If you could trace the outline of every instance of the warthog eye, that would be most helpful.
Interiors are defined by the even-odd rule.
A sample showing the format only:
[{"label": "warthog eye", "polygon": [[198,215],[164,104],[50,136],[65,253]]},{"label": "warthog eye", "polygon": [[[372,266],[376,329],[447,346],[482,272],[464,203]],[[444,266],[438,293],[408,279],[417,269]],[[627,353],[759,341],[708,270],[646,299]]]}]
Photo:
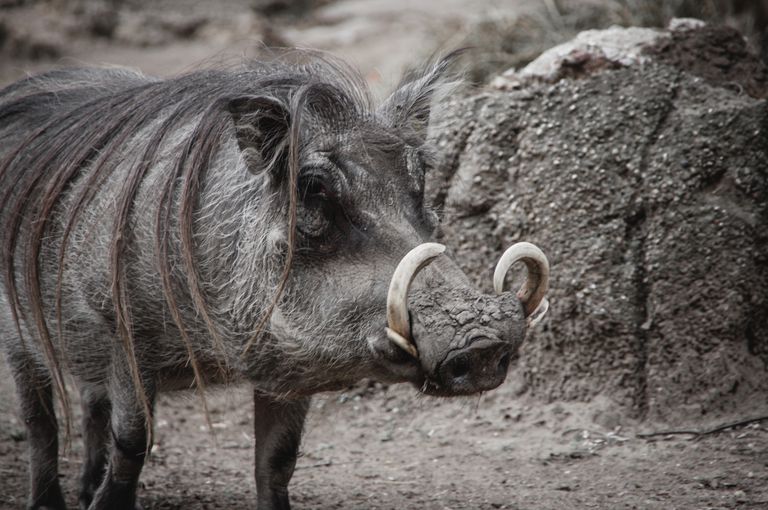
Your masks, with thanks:
[{"label": "warthog eye", "polygon": [[299,198],[304,201],[317,200],[326,200],[335,199],[338,195],[337,189],[331,175],[325,169],[311,167],[302,170],[299,175],[298,184]]},{"label": "warthog eye", "polygon": [[299,181],[299,190],[302,200],[326,200],[330,198],[331,194],[326,184],[320,176],[311,175]]},{"label": "warthog eye", "polygon": [[339,214],[340,206],[338,202],[338,196],[332,182],[322,169],[308,169],[300,175],[298,183],[299,204],[297,228],[304,238],[311,241],[313,248],[323,250],[325,245],[330,245],[335,241],[334,237],[338,233],[338,229],[334,227],[334,223]]}]

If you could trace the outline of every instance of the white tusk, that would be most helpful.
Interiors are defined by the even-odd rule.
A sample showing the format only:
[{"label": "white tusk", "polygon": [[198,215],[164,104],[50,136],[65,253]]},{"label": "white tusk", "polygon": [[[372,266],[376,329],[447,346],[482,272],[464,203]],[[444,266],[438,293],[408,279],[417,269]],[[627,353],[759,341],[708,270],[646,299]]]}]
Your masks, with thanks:
[{"label": "white tusk", "polygon": [[527,327],[532,328],[536,326],[545,316],[549,308],[549,300],[545,297],[537,308],[527,319]]},{"label": "white tusk", "polygon": [[388,291],[387,304],[387,320],[388,324],[387,333],[388,338],[413,356],[418,358],[418,353],[411,337],[409,315],[407,302],[408,294],[411,283],[417,274],[437,257],[445,251],[445,246],[438,243],[423,243],[409,251],[400,261],[393,274]]},{"label": "white tusk", "polygon": [[416,346],[398,333],[388,327],[385,328],[387,336],[391,341],[410,354],[414,357],[418,359],[418,352],[415,347]]},{"label": "white tusk", "polygon": [[[515,244],[506,250],[499,260],[495,269],[493,279],[494,291],[500,295],[504,290],[505,277],[511,266],[520,261],[525,263],[527,270],[527,276],[526,281],[520,289],[517,294],[523,305],[525,316],[529,319],[529,325],[533,326],[541,319],[548,309],[548,301],[544,298],[548,290],[550,269],[547,258],[539,248],[529,242],[521,242]],[[538,312],[541,304],[542,311]]]}]

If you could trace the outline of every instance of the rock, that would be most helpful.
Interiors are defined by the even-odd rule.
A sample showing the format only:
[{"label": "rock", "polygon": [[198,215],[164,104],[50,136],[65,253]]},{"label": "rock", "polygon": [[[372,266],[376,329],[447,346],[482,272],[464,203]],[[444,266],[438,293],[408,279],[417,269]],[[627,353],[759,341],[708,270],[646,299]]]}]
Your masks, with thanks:
[{"label": "rock", "polygon": [[493,267],[504,248],[520,239],[537,243],[552,262],[551,312],[524,346],[518,368],[531,394],[548,399],[587,399],[606,395],[630,417],[674,423],[741,411],[755,412],[755,402],[765,402],[768,380],[768,120],[766,70],[732,29],[677,23],[677,30],[643,32],[615,29],[588,37],[605,43],[597,54],[612,65],[585,67],[583,73],[560,73],[553,62],[568,63],[562,56],[549,60],[542,79],[532,79],[533,72],[508,73],[519,85],[513,90],[487,90],[449,105],[436,142],[448,152],[428,185],[428,193],[445,218],[441,236],[477,283],[490,291]]},{"label": "rock", "polygon": [[549,49],[521,70],[504,73],[492,82],[495,87],[502,88],[505,80],[513,79],[523,80],[538,79],[551,82],[560,79],[564,74],[577,69],[584,70],[588,67],[592,70],[597,67],[608,66],[624,66],[640,64],[649,59],[644,52],[646,48],[670,37],[668,33],[655,29],[633,27],[629,28],[613,27],[605,30],[589,30],[579,33],[573,40]]},{"label": "rock", "polygon": [[669,65],[714,82],[726,84],[757,97],[764,97],[768,90],[768,71],[762,61],[755,55],[750,54],[743,37],[738,31],[721,26],[711,28],[698,19],[676,18],[670,21],[668,30],[632,27],[628,28],[614,27],[603,30],[588,30],[580,33],[572,40],[547,50],[521,70],[511,69],[494,78],[490,83],[493,88],[504,90],[515,89],[533,81],[544,81],[552,83],[568,77],[573,78],[594,73],[599,69],[641,65],[652,60]]}]

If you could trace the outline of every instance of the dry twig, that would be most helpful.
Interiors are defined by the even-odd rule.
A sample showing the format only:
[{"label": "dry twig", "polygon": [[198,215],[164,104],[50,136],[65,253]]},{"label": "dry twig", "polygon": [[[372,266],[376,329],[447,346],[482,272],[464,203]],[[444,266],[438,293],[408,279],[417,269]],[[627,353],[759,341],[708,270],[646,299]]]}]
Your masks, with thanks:
[{"label": "dry twig", "polygon": [[636,437],[641,438],[648,438],[669,435],[692,435],[696,438],[717,433],[730,428],[742,427],[750,424],[768,420],[768,416],[761,416],[742,420],[717,426],[713,428],[701,431],[699,430],[671,430],[636,434]]}]

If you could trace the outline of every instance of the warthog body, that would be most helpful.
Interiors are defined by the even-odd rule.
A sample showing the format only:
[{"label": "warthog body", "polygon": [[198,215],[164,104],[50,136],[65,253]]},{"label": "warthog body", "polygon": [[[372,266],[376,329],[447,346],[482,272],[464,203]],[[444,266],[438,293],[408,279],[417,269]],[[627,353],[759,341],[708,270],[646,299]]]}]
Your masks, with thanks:
[{"label": "warthog body", "polygon": [[[447,60],[411,74],[380,108],[373,108],[361,80],[340,65],[315,56],[299,55],[293,64],[281,59],[225,71],[202,71],[164,81],[117,69],[63,70],[24,80],[0,91],[0,177],[3,292],[0,296],[0,337],[15,379],[30,447],[30,509],[64,509],[57,473],[57,423],[51,399],[56,392],[68,407],[62,373],[71,373],[82,395],[85,456],[79,496],[80,508],[98,510],[133,509],[139,473],[151,444],[151,415],[156,392],[247,379],[254,387],[258,508],[288,508],[287,485],[293,471],[310,394],[340,388],[366,377],[393,382],[410,381],[426,393],[445,395],[473,394],[499,385],[525,333],[526,319],[542,300],[546,282],[517,297],[510,292],[488,297],[471,288],[465,276],[437,245],[424,245],[404,259],[405,253],[429,239],[437,218],[424,204],[424,178],[434,156],[426,138],[431,104],[439,91]],[[523,256],[531,275],[545,270],[541,257]],[[436,259],[413,284],[409,312],[405,306],[410,282],[421,267]]]}]

